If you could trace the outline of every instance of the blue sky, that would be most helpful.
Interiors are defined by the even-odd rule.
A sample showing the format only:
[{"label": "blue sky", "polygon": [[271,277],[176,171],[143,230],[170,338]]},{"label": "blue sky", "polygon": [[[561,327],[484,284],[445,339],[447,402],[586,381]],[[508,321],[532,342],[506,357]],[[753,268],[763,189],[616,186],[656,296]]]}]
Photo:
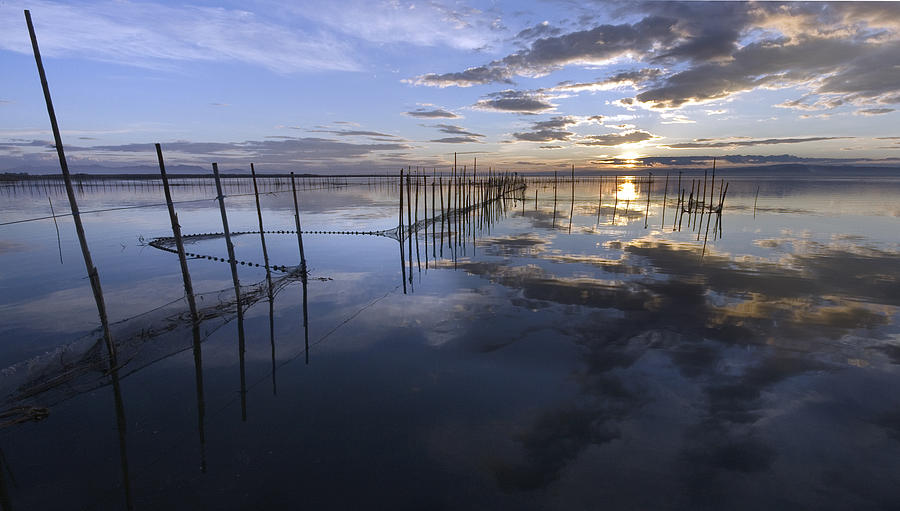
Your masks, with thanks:
[{"label": "blue sky", "polygon": [[267,1],[168,3],[126,1],[68,2],[0,1],[0,171],[54,171],[58,166],[22,10],[31,9],[71,167],[81,170],[155,165],[152,143],[162,142],[169,165],[207,165],[215,160],[226,168],[245,168],[253,160],[262,171],[389,172],[404,166],[447,167],[455,151],[466,164],[477,156],[480,166],[522,170],[554,170],[574,164],[580,169],[607,168],[627,160],[646,165],[702,164],[714,155],[738,165],[802,161],[875,165],[900,165],[900,3],[584,2],[543,0],[534,2],[271,2]]}]

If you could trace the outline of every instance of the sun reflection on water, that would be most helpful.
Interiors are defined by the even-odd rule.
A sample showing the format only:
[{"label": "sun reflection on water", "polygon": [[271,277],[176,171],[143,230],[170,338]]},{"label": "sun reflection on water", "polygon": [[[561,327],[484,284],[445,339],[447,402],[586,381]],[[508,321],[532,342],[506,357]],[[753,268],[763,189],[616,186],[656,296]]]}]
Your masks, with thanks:
[{"label": "sun reflection on water", "polygon": [[639,195],[637,187],[633,181],[631,176],[626,176],[623,182],[619,183],[617,189],[618,199],[622,201],[632,201],[637,199]]}]

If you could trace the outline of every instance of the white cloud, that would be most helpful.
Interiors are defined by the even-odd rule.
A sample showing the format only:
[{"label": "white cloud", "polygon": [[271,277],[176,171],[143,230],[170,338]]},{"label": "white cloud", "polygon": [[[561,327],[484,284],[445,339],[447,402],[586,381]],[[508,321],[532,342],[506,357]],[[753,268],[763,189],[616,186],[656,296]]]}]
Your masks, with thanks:
[{"label": "white cloud", "polygon": [[324,70],[360,70],[348,43],[321,31],[314,33],[262,19],[254,13],[233,9],[110,1],[75,5],[46,1],[12,2],[0,5],[0,49],[31,54],[30,42],[22,10],[27,7],[31,12],[42,54],[46,56],[69,56],[149,68],[165,68],[179,62],[206,61],[234,61],[263,67],[278,73]]},{"label": "white cloud", "polygon": [[495,30],[497,18],[475,8],[443,5],[439,2],[418,3],[395,0],[385,1],[370,1],[354,0],[339,2],[303,1],[286,8],[291,12],[353,37],[376,43],[396,43],[423,46],[445,46],[465,50],[481,49],[496,40]]}]

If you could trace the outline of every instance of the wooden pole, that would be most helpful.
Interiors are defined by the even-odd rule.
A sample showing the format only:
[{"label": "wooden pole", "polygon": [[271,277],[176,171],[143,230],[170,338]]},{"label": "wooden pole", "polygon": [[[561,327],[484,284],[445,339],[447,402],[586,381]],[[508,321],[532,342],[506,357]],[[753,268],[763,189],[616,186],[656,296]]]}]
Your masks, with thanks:
[{"label": "wooden pole", "polygon": [[53,134],[58,157],[72,214],[84,261],[91,285],[101,324],[105,342],[110,359],[110,368],[117,366],[116,348],[112,339],[98,271],[93,264],[76,199],[60,133],[37,41],[29,9],[24,12],[47,109]]},{"label": "wooden pole", "polygon": [[555,224],[557,209],[557,202],[558,180],[558,173],[554,170],[554,202],[553,221],[552,225],[555,230]]},{"label": "wooden pole", "polygon": [[652,178],[652,173],[650,173],[647,180],[648,184],[647,191],[647,200],[645,214],[645,229],[648,228],[649,211],[650,205],[651,196]]},{"label": "wooden pole", "polygon": [[572,224],[574,213],[574,204],[575,200],[574,199],[575,183],[574,168],[574,164],[572,164],[571,169],[571,176],[572,180],[571,189],[571,202],[569,223],[568,232],[571,233]]},{"label": "wooden pole", "polygon": [[403,202],[403,169],[400,170],[399,193],[400,197],[399,206],[399,222],[398,227],[401,263],[401,267],[403,290],[404,294],[407,294],[406,281],[406,267],[404,253],[404,245]]},{"label": "wooden pole", "polygon": [[669,178],[669,174],[667,171],[666,176],[664,192],[664,196],[662,204],[662,208],[661,229],[665,228],[664,227],[665,221],[665,215],[667,196],[668,184]]},{"label": "wooden pole", "polygon": [[[172,230],[175,241],[181,269],[186,297],[191,311],[196,311],[196,304],[190,276],[180,227],[170,192],[170,188],[160,144],[156,142],[155,147],[157,154],[161,177]],[[198,318],[192,317],[193,322],[197,322]]]},{"label": "wooden pole", "polygon": [[226,242],[236,301],[236,306],[238,325],[239,355],[240,364],[241,396],[241,408],[242,420],[246,421],[247,416],[246,405],[245,348],[245,338],[243,324],[243,314],[240,291],[240,284],[237,269],[237,261],[235,255],[234,248],[231,238],[224,201],[225,196],[223,192],[219,173],[217,163],[212,163],[213,170],[217,194]]},{"label": "wooden pole", "polygon": [[265,238],[264,225],[261,212],[259,193],[254,163],[250,163],[251,171],[251,175],[253,186],[257,213],[260,238],[264,261],[267,272],[269,269],[269,261],[266,242]]},{"label": "wooden pole", "polygon": [[206,472],[205,441],[205,403],[203,387],[202,366],[202,356],[200,338],[200,321],[185,252],[180,226],[171,196],[168,178],[166,172],[160,144],[155,144],[163,187],[169,215],[180,263],[186,297],[188,303],[192,321],[193,353],[195,365],[195,383],[197,399],[198,421],[198,430],[201,446],[201,472]]},{"label": "wooden pole", "polygon": [[308,300],[307,277],[308,274],[303,243],[298,201],[294,173],[291,171],[291,177],[292,191],[295,213],[295,225],[297,234],[301,263],[301,280],[303,296],[303,322],[305,342],[305,363],[309,365],[308,306]]},{"label": "wooden pole", "polygon": [[300,222],[298,201],[297,196],[296,186],[294,173],[291,171],[291,179],[292,191],[295,213],[295,226],[296,230],[301,261],[301,271],[304,279],[307,271],[306,262],[303,244],[301,224]]},{"label": "wooden pole", "polygon": [[612,218],[612,224],[615,225],[615,218],[617,213],[618,195],[618,175],[616,175],[615,178],[614,189],[615,193],[614,210]]}]

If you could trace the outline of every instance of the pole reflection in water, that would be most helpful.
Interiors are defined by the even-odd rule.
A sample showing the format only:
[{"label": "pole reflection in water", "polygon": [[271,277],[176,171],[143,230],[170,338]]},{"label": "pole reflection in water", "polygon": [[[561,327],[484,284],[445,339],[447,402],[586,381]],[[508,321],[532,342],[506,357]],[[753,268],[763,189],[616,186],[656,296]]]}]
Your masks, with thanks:
[{"label": "pole reflection in water", "polygon": [[[162,181],[173,234],[175,240],[182,274],[186,300],[189,307],[192,326],[192,346],[195,370],[195,383],[197,399],[198,423],[198,430],[200,442],[201,462],[201,472],[206,473],[205,434],[205,406],[203,386],[201,340],[200,333],[200,321],[185,252],[180,226],[171,195],[160,144],[156,143],[156,148]],[[255,173],[254,175],[254,188],[255,186]],[[265,243],[263,249],[265,253]]]},{"label": "pole reflection in water", "polygon": [[251,162],[251,174],[256,205],[261,245],[266,272],[267,292],[269,311],[269,323],[271,354],[272,388],[273,395],[277,395],[276,374],[275,324],[274,323],[274,301],[271,271],[266,242],[264,225],[262,217],[259,193],[254,164]]}]

